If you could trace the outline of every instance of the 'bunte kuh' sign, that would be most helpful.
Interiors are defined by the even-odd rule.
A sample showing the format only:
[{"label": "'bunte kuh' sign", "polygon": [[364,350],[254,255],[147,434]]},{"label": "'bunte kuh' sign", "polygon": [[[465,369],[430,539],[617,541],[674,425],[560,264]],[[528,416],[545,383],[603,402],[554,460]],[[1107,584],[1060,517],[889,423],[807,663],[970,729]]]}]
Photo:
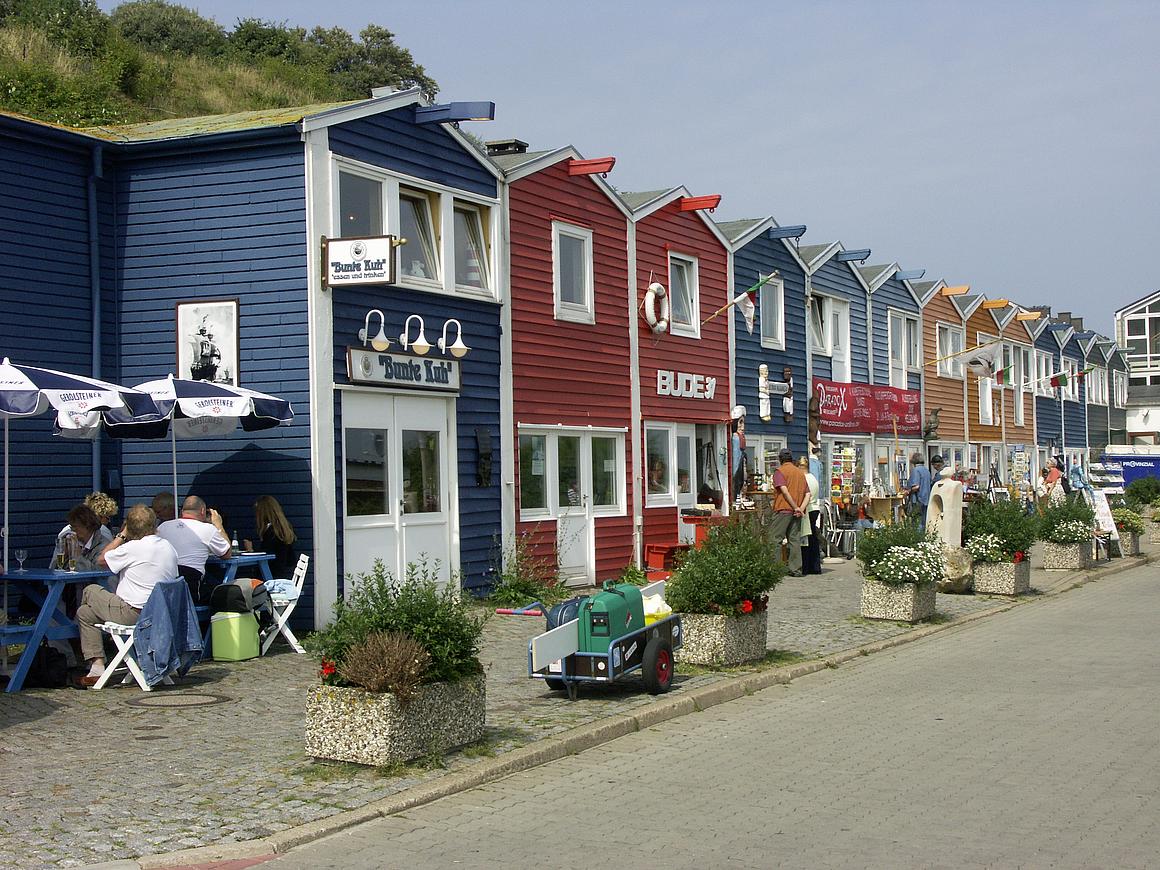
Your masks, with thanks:
[{"label": "'bunte kuh' sign", "polygon": [[920,391],[865,384],[836,382],[814,378],[814,393],[818,400],[820,429],[825,432],[876,434],[893,433],[896,419],[898,435],[921,435]]},{"label": "'bunte kuh' sign", "polygon": [[323,239],[324,284],[328,287],[369,284],[394,284],[396,279],[394,235],[385,236],[333,239]]},{"label": "'bunte kuh' sign", "polygon": [[371,384],[384,387],[452,391],[460,390],[460,362],[454,359],[421,356],[400,352],[389,351],[381,352],[370,349],[347,347],[348,377],[352,382]]}]

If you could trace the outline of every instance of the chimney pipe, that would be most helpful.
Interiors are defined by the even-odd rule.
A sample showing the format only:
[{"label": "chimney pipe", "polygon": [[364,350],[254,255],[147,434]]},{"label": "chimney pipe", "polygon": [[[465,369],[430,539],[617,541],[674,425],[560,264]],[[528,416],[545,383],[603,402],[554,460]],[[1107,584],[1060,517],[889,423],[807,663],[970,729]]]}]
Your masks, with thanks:
[{"label": "chimney pipe", "polygon": [[526,153],[529,147],[528,143],[518,139],[510,139],[485,141],[488,156],[498,156],[520,154]]}]

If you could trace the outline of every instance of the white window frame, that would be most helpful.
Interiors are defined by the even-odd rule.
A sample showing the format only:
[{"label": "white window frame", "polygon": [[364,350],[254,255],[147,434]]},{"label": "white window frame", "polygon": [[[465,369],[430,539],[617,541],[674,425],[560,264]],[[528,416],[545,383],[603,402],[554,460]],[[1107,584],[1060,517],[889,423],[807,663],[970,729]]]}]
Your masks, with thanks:
[{"label": "white window frame", "polygon": [[[852,382],[852,357],[851,336],[852,326],[851,315],[852,307],[848,300],[839,298],[831,298],[829,308],[829,342],[832,365],[831,370],[831,377],[834,381],[847,383]],[[835,336],[839,334],[839,330],[843,330],[841,343],[835,341]],[[844,356],[840,356],[837,351],[838,346],[844,349]],[[844,314],[840,319],[836,314],[839,310]],[[839,362],[845,367],[839,370]]]},{"label": "white window frame", "polygon": [[674,264],[685,268],[689,293],[689,309],[692,322],[688,325],[678,323],[676,319],[676,305],[670,297],[670,331],[671,335],[700,339],[699,270],[697,258],[689,255],[670,252],[668,257],[669,277],[669,293],[673,293],[674,281],[673,283]]},{"label": "white window frame", "polygon": [[1128,373],[1119,371],[1113,371],[1113,400],[1115,408],[1126,408],[1128,389]]},{"label": "white window frame", "polygon": [[452,245],[452,257],[449,261],[452,265],[450,277],[457,293],[492,296],[491,248],[490,221],[490,211],[484,206],[456,197],[453,200],[450,226],[454,234],[456,212],[468,215],[474,219],[482,256],[479,260],[478,266],[480,270],[481,286],[459,283],[456,279],[459,265],[456,256],[456,247]]},{"label": "white window frame", "polygon": [[400,259],[397,278],[397,283],[416,286],[422,289],[438,289],[443,287],[443,275],[446,271],[441,253],[441,228],[434,218],[440,212],[438,194],[407,185],[396,188],[396,209],[393,220],[390,224],[396,234],[401,234],[401,216],[404,200],[413,201],[421,204],[431,235],[431,253],[435,275],[428,277],[410,275],[403,269],[403,258],[407,256],[407,245],[423,246],[423,239],[408,239],[407,244],[400,247],[398,255]]},{"label": "white window frame", "polygon": [[[979,403],[979,425],[996,426],[995,415],[993,391],[995,387],[994,379],[987,377],[978,377]],[[976,345],[981,346],[996,341],[999,337],[988,333],[976,332]],[[1001,360],[1009,359],[1009,350],[1007,345],[1003,343],[1002,348]]]},{"label": "white window frame", "polygon": [[1100,367],[1095,367],[1086,377],[1088,385],[1088,402],[1094,404],[1104,406],[1108,405],[1107,369]]},{"label": "white window frame", "polygon": [[529,425],[519,424],[517,439],[517,465],[519,438],[525,436],[545,437],[545,490],[546,508],[523,509],[522,499],[519,506],[519,522],[557,520],[568,506],[561,505],[558,466],[559,456],[558,437],[579,437],[581,471],[586,483],[585,490],[589,489],[592,475],[592,437],[616,438],[616,503],[612,505],[595,505],[590,499],[587,506],[591,517],[625,516],[627,511],[626,452],[626,430],[617,428],[551,426]]},{"label": "white window frame", "polygon": [[[807,329],[811,352],[828,356],[832,354],[832,347],[830,341],[830,332],[832,320],[832,298],[815,292],[811,297],[807,313]],[[814,323],[815,303],[818,307],[817,311],[822,321],[815,330]]]},{"label": "white window frame", "polygon": [[1050,378],[1053,374],[1053,357],[1048,351],[1034,350],[1035,358],[1035,379],[1033,391],[1035,395],[1046,396],[1052,396],[1052,389],[1050,385]]},{"label": "white window frame", "polygon": [[1012,374],[1001,386],[1005,389],[1013,389],[1015,376],[1015,349],[1012,343],[1004,341],[1001,344],[1002,357],[1001,355],[1001,365],[1003,369],[1011,369]]},{"label": "white window frame", "polygon": [[[763,348],[784,350],[785,344],[784,300],[784,280],[780,277],[769,279],[759,290],[758,316],[760,325],[760,343]],[[769,276],[759,275],[759,279],[763,280]],[[772,318],[766,315],[775,311]]]},{"label": "white window frame", "polygon": [[347,175],[356,177],[379,185],[380,196],[378,221],[381,228],[387,225],[386,190],[386,181],[383,177],[364,171],[355,166],[339,164],[334,167],[333,180],[334,194],[333,199],[334,213],[332,217],[333,232],[340,238],[344,236],[341,197],[341,175]]},{"label": "white window frame", "polygon": [[[677,503],[676,447],[677,427],[675,423],[646,422],[644,428],[644,441],[642,452],[645,460],[644,465],[645,479],[644,484],[645,508],[662,507],[675,507]],[[668,488],[663,492],[650,493],[648,484],[649,464],[648,440],[649,432],[664,431],[668,436],[667,464]]]},{"label": "white window frame", "polygon": [[1013,419],[1016,426],[1025,426],[1025,411],[1024,406],[1029,372],[1033,366],[1034,355],[1033,350],[1030,346],[1015,344],[1013,348],[1013,373],[1014,407]]},{"label": "white window frame", "polygon": [[[890,386],[906,390],[908,384],[908,374],[921,371],[921,345],[919,320],[917,316],[900,310],[888,309],[887,347],[889,360]],[[894,356],[895,330],[900,330],[899,348],[902,354],[901,359]],[[901,375],[900,382],[897,382],[896,374]]]},{"label": "white window frame", "polygon": [[[962,353],[965,349],[965,339],[966,335],[964,327],[941,322],[936,322],[936,351],[938,355],[937,376],[949,379],[963,380],[965,376],[965,367],[961,359]],[[957,349],[950,340],[944,340],[944,336],[951,337],[957,337],[958,341]],[[951,354],[959,354],[956,356],[948,356]]]},{"label": "white window frame", "polygon": [[1063,388],[1063,399],[1069,401],[1079,401],[1078,366],[1078,361],[1064,356],[1062,359],[1062,373],[1067,376],[1067,381]]},{"label": "white window frame", "polygon": [[[554,319],[586,324],[594,324],[596,320],[595,312],[593,231],[588,228],[558,221],[552,221],[552,247],[554,310]],[[561,237],[582,241],[585,261],[583,272],[584,288],[584,303],[577,303],[563,300],[561,281]]]}]

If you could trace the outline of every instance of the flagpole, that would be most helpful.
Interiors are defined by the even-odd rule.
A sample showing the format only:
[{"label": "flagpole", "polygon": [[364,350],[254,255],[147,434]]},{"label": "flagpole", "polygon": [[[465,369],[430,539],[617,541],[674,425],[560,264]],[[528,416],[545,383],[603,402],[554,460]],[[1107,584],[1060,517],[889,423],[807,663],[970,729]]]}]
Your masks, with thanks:
[{"label": "flagpole", "polygon": [[925,362],[924,366],[934,365],[946,360],[954,358],[1000,342],[1001,338],[990,341],[953,353]]},{"label": "flagpole", "polygon": [[768,282],[780,274],[776,271],[773,272],[740,294],[738,294],[727,303],[701,322],[702,326],[723,313],[736,303],[737,299],[744,295],[754,292]]}]

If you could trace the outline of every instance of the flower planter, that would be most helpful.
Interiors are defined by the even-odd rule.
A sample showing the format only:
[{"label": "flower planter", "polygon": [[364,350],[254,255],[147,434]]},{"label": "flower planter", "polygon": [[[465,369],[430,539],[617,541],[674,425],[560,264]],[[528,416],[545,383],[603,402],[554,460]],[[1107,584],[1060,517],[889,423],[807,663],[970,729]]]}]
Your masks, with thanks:
[{"label": "flower planter", "polygon": [[1134,533],[1121,530],[1119,543],[1113,542],[1113,547],[1118,547],[1120,556],[1140,556],[1140,536]]},{"label": "flower planter", "polygon": [[768,609],[757,613],[737,615],[681,614],[684,636],[682,647],[675,653],[679,662],[716,666],[727,666],[763,659],[767,651]]},{"label": "flower planter", "polygon": [[454,683],[435,683],[422,686],[405,706],[391,693],[372,693],[359,689],[317,685],[307,696],[305,753],[315,758],[378,766],[407,761],[432,752],[440,752],[480,740],[484,735],[485,679],[482,674]]},{"label": "flower planter", "polygon": [[909,622],[913,623],[930,618],[935,613],[936,583],[915,583],[887,584],[876,580],[864,579],[861,598],[861,615],[866,618]]},{"label": "flower planter", "polygon": [[998,563],[988,562],[976,562],[974,566],[974,590],[976,594],[1021,595],[1029,591],[1031,567],[1028,558],[1017,563],[1011,562]]},{"label": "flower planter", "polygon": [[1088,543],[1066,544],[1058,544],[1050,542],[1044,542],[1044,570],[1080,570],[1092,567],[1092,545]]},{"label": "flower planter", "polygon": [[1155,523],[1155,522],[1150,525],[1149,534],[1149,544],[1160,544],[1160,523]]}]

